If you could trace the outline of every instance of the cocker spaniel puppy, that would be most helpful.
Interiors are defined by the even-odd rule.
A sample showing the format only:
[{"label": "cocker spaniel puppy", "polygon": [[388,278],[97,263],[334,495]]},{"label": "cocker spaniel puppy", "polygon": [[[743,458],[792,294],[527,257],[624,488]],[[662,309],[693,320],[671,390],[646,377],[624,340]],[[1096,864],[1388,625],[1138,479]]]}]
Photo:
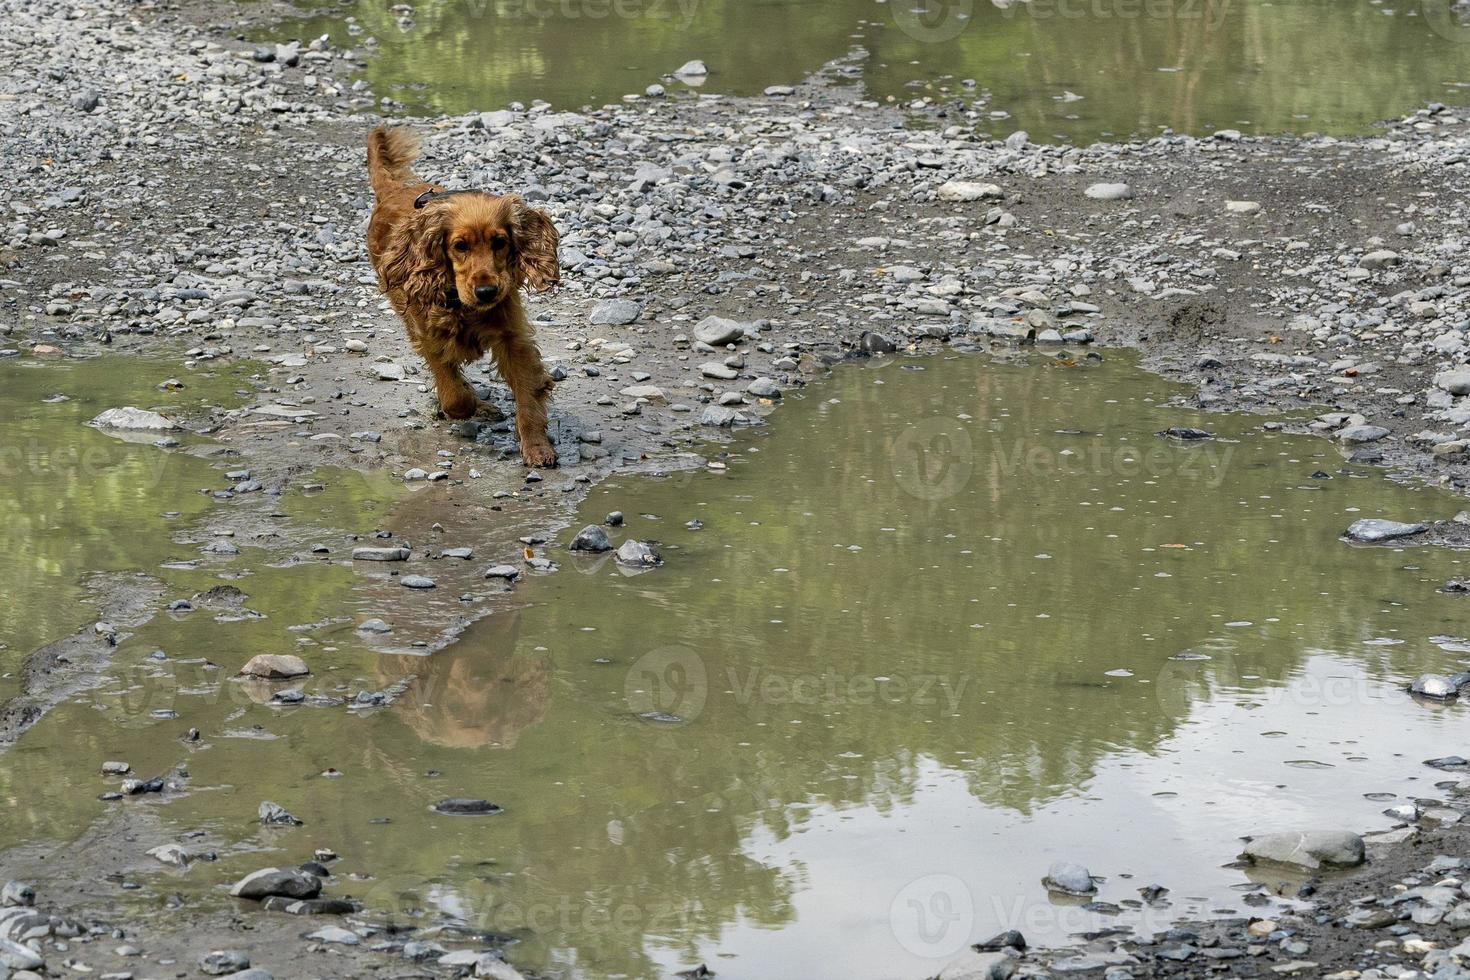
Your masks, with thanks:
[{"label": "cocker spaniel puppy", "polygon": [[546,213],[528,207],[520,197],[475,191],[449,191],[416,178],[410,169],[419,152],[418,139],[405,131],[379,127],[368,136],[368,169],[376,200],[368,231],[368,248],[382,290],[403,320],[411,344],[429,366],[443,413],[451,419],[469,419],[481,405],[460,369],[489,352],[514,397],[522,458],[528,466],[555,466],[556,454],[547,432],[547,405],[554,382],[543,364],[519,296],[521,286],[543,292],[559,282],[556,230]]}]

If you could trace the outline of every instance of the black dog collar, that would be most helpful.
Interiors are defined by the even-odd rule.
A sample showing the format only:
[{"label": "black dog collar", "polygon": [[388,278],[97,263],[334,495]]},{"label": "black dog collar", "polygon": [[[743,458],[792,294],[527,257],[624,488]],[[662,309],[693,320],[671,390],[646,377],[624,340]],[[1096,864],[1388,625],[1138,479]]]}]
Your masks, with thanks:
[{"label": "black dog collar", "polygon": [[421,209],[431,202],[463,194],[486,193],[481,191],[468,189],[437,191],[431,189],[420,194],[414,201],[414,209]]}]

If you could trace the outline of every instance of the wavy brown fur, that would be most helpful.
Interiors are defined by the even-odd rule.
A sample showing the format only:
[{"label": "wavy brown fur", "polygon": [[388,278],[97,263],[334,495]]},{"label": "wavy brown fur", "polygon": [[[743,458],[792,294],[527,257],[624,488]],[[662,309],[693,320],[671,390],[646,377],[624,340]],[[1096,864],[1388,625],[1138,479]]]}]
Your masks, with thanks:
[{"label": "wavy brown fur", "polygon": [[547,433],[547,405],[554,382],[544,367],[519,296],[522,287],[544,292],[559,282],[556,229],[545,212],[529,208],[519,196],[467,192],[414,208],[414,200],[426,191],[444,188],[418,180],[411,168],[418,155],[418,139],[404,130],[379,127],[368,138],[368,169],[376,200],[368,231],[368,249],[382,289],[405,324],[410,343],[429,366],[444,415],[456,419],[470,418],[481,405],[460,369],[490,353],[515,399],[517,428],[523,459],[528,466],[554,466],[557,457]]}]

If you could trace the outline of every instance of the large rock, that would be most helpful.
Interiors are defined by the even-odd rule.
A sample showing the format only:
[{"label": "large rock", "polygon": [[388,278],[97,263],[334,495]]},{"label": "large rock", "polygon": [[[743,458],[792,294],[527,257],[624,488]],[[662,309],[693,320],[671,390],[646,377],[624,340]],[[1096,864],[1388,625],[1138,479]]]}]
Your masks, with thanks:
[{"label": "large rock", "polygon": [[1251,837],[1241,857],[1254,863],[1261,862],[1292,865],[1315,870],[1324,867],[1354,867],[1363,863],[1365,856],[1364,843],[1359,835],[1344,831],[1308,831],[1265,834]]},{"label": "large rock", "polygon": [[1380,519],[1368,518],[1353,522],[1346,531],[1344,537],[1353,541],[1372,543],[1400,539],[1416,535],[1428,530],[1428,525],[1421,523],[1406,523]]},{"label": "large rock", "polygon": [[1128,199],[1132,197],[1132,190],[1128,184],[1119,182],[1120,183],[1094,183],[1085,189],[1085,196],[1093,200],[1108,201]]},{"label": "large rock", "polygon": [[410,549],[402,547],[358,547],[353,549],[352,556],[353,560],[362,561],[394,562],[407,561],[411,554]]},{"label": "large rock", "polygon": [[1092,895],[1096,890],[1096,886],[1088,869],[1080,864],[1060,860],[1051,865],[1042,883],[1050,890],[1077,896]]},{"label": "large rock", "polygon": [[245,953],[235,950],[214,950],[202,956],[199,961],[199,968],[201,972],[213,976],[219,976],[235,974],[250,967],[250,959]]},{"label": "large rock", "polygon": [[696,340],[714,347],[720,347],[737,342],[749,332],[749,324],[716,316],[707,316],[695,326],[693,333]]},{"label": "large rock", "polygon": [[179,426],[161,414],[133,407],[124,407],[106,410],[91,420],[88,424],[94,427],[127,430],[166,431],[179,429]]},{"label": "large rock", "polygon": [[588,525],[578,532],[569,545],[570,550],[576,551],[600,553],[610,550],[612,546],[604,529],[597,525]]},{"label": "large rock", "polygon": [[966,181],[952,181],[942,184],[935,193],[940,200],[955,202],[967,202],[985,199],[1000,198],[1003,194],[1003,190],[997,184]]},{"label": "large rock", "polygon": [[299,657],[292,655],[276,655],[262,654],[251,658],[240,671],[241,675],[272,679],[284,679],[304,676],[310,673],[308,665]]},{"label": "large rock", "polygon": [[1399,264],[1403,261],[1399,254],[1389,250],[1376,250],[1366,254],[1360,259],[1359,264],[1362,268],[1371,269],[1379,269]]},{"label": "large rock", "polygon": [[1354,444],[1363,444],[1378,441],[1390,435],[1390,430],[1382,426],[1372,425],[1355,425],[1343,428],[1337,432],[1337,439],[1345,443]]},{"label": "large rock", "polygon": [[1460,368],[1441,372],[1435,376],[1434,381],[1436,386],[1454,395],[1463,395],[1470,394],[1470,369]]},{"label": "large rock", "polygon": [[643,309],[639,303],[624,299],[613,299],[597,304],[590,317],[590,323],[594,325],[627,325],[637,321]]},{"label": "large rock", "polygon": [[321,891],[322,881],[314,875],[297,869],[285,869],[272,867],[258,870],[244,877],[231,888],[230,894],[237,897],[259,900],[271,896],[280,896],[297,899],[315,898]]},{"label": "large rock", "polygon": [[657,554],[647,543],[628,538],[619,548],[614,559],[620,565],[632,568],[647,568],[661,563]]},{"label": "large rock", "polygon": [[25,945],[0,936],[0,966],[6,967],[6,973],[12,970],[16,971],[35,970],[39,969],[44,963],[44,958]]}]

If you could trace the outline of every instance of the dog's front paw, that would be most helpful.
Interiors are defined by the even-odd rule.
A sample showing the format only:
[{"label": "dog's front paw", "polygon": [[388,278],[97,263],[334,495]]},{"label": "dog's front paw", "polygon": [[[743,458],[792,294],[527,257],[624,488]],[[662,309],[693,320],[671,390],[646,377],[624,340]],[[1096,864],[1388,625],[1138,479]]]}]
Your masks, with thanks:
[{"label": "dog's front paw", "polygon": [[524,463],[529,467],[538,468],[554,467],[557,463],[557,454],[549,441],[541,441],[522,444],[522,455]]},{"label": "dog's front paw", "polygon": [[457,393],[447,398],[441,397],[440,401],[442,413],[449,419],[454,420],[463,420],[471,418],[479,407],[479,402],[472,392],[465,393]]}]

